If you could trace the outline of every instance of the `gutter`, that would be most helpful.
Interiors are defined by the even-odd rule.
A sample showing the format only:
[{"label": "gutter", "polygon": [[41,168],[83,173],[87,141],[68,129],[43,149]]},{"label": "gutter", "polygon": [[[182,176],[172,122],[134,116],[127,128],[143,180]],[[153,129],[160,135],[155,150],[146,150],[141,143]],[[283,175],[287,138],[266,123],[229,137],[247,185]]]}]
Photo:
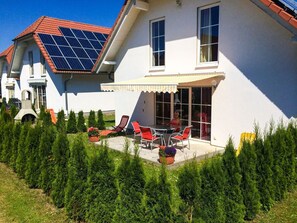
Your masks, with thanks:
[{"label": "gutter", "polygon": [[64,86],[65,100],[65,105],[66,115],[68,115],[68,100],[67,87],[67,83],[73,78],[73,74],[71,74],[70,78],[66,79],[64,82]]}]

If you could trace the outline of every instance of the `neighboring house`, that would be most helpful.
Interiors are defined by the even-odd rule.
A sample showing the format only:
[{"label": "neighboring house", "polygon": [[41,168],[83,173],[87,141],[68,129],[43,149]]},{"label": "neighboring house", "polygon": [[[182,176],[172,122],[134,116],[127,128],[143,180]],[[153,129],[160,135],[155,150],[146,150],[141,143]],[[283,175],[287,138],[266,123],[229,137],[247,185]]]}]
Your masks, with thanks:
[{"label": "neighboring house", "polygon": [[11,97],[12,99],[14,96],[14,88],[15,82],[13,78],[8,78],[7,75],[9,71],[9,68],[11,63],[13,51],[13,45],[12,45],[0,54],[0,80],[1,84],[0,89],[0,96],[1,100],[4,98],[6,98],[7,103]]},{"label": "neighboring house", "polygon": [[113,73],[109,71],[99,74],[92,73],[91,70],[110,32],[110,29],[98,26],[43,16],[27,28],[14,39],[14,51],[10,67],[9,77],[15,79],[14,97],[21,99],[22,92],[27,91],[32,95],[32,102],[38,112],[41,106],[53,109],[57,112],[63,109],[67,114],[72,110],[76,113],[80,111],[88,112],[91,110],[114,111],[114,93],[110,92],[102,92],[98,87],[98,83],[107,83],[113,81]]},{"label": "neighboring house", "polygon": [[127,0],[124,4],[110,35],[108,40],[93,69],[98,73],[114,68],[115,76],[115,82],[110,84],[101,84],[101,89],[115,91],[115,99],[116,123],[124,113],[130,116],[132,121],[137,120],[142,125],[160,124],[168,122],[173,116],[175,109],[179,112],[183,125],[192,125],[193,129],[191,138],[207,142],[213,145],[225,146],[230,135],[238,146],[240,133],[253,131],[257,123],[262,132],[272,119],[276,122],[282,120],[286,121],[291,117],[297,115],[297,45],[296,41],[297,25],[296,14],[278,1],[260,0],[163,0],[135,1]]}]

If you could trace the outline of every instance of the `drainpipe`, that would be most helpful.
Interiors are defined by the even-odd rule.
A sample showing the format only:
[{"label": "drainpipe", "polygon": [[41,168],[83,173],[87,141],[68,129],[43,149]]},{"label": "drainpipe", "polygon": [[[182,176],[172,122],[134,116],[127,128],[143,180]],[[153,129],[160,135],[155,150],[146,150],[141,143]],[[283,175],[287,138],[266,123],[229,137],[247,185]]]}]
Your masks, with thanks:
[{"label": "drainpipe", "polygon": [[64,86],[65,100],[65,104],[66,116],[68,116],[68,103],[67,88],[67,83],[73,78],[73,74],[71,74],[70,78],[65,80],[64,82]]}]

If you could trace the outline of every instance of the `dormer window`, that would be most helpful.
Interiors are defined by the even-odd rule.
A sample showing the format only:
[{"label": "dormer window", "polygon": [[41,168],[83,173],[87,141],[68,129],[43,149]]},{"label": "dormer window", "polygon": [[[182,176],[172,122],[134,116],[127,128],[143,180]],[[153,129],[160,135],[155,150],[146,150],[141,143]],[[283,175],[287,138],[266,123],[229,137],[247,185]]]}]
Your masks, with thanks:
[{"label": "dormer window", "polygon": [[31,77],[34,76],[34,72],[33,61],[33,52],[31,51],[28,52],[29,66],[29,73]]},{"label": "dormer window", "polygon": [[159,19],[157,20],[151,21],[151,48],[152,56],[151,60],[152,62],[151,66],[153,67],[157,67],[164,66],[165,64],[165,20],[163,19]]}]

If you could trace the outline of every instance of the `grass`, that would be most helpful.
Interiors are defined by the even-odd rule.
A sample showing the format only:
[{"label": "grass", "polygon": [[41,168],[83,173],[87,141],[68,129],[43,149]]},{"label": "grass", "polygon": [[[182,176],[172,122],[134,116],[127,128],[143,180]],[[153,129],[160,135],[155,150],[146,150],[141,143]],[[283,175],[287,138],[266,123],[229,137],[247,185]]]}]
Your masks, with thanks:
[{"label": "grass", "polygon": [[0,223],[15,222],[46,223],[50,223],[54,222],[57,223],[68,222],[66,214],[64,210],[55,208],[51,201],[49,197],[43,194],[41,190],[29,189],[24,180],[20,180],[14,172],[4,164],[0,163],[0,177],[1,181],[0,186]]}]

